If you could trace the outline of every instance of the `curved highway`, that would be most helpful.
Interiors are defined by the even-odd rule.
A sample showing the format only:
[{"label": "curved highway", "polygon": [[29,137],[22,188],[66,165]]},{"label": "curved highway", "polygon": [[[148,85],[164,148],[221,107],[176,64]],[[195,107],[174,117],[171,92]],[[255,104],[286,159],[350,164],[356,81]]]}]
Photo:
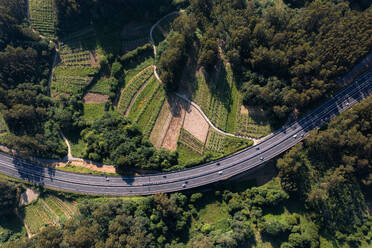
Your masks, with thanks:
[{"label": "curved highway", "polygon": [[313,111],[297,121],[284,127],[277,131],[269,138],[258,145],[221,159],[196,167],[180,171],[147,175],[135,177],[108,177],[73,173],[61,171],[37,165],[6,154],[0,153],[0,173],[57,189],[80,193],[103,195],[148,195],[160,192],[174,192],[197,187],[213,183],[224,180],[242,173],[248,173],[281,153],[287,150],[299,142],[313,129],[319,127],[340,113],[344,111],[368,96],[372,93],[372,69],[370,69],[360,76],[352,83]]}]

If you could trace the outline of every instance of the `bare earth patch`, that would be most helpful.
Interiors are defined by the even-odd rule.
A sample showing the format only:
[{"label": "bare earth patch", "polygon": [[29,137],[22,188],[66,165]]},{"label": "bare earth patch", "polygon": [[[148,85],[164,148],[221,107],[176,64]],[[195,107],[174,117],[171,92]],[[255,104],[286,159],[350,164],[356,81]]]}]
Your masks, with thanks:
[{"label": "bare earth patch", "polygon": [[85,103],[106,103],[108,101],[109,97],[108,95],[104,95],[95,93],[88,93],[84,96],[83,101]]},{"label": "bare earth patch", "polygon": [[175,104],[171,103],[172,108],[171,113],[172,111],[172,118],[163,142],[162,147],[169,150],[173,151],[177,149],[177,143],[178,139],[185,115],[186,111],[185,110],[185,105],[184,101],[177,99],[173,99],[174,103]]},{"label": "bare earth patch", "polygon": [[247,108],[243,105],[241,105],[240,113],[246,115],[248,115],[249,112]]},{"label": "bare earth patch", "polygon": [[[95,164],[84,161],[71,161],[71,165],[74,166],[78,166],[90,169],[91,170],[97,171],[100,172],[112,173],[116,173],[115,167],[110,165],[105,165],[99,166]],[[65,167],[66,165],[66,163],[64,163],[60,162],[62,163],[57,163],[56,165],[57,169],[59,167]]]},{"label": "bare earth patch", "polygon": [[195,107],[191,105],[188,110],[187,109],[183,126],[183,128],[199,140],[204,144],[206,140],[208,135],[209,125],[207,122],[200,113]]},{"label": "bare earth patch", "polygon": [[20,204],[21,206],[31,202],[37,199],[40,193],[35,190],[27,188],[25,192],[21,194]]},{"label": "bare earth patch", "polygon": [[171,108],[168,102],[169,101],[164,101],[163,105],[152,131],[149,139],[152,144],[159,150],[162,145],[163,141],[166,134],[169,126],[172,119]]}]

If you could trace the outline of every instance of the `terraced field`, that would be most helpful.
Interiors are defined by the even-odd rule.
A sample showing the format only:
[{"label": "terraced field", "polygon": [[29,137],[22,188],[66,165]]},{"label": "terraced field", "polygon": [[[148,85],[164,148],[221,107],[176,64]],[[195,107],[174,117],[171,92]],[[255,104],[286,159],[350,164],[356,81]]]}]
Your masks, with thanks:
[{"label": "terraced field", "polygon": [[142,92],[138,94],[134,103],[130,110],[128,115],[129,119],[133,120],[133,121],[137,122],[142,112],[147,106],[151,101],[157,92],[158,88],[160,87],[160,83],[157,81],[155,77],[152,77],[150,82],[148,82],[145,88],[143,88]]},{"label": "terraced field", "polygon": [[29,11],[31,26],[34,29],[44,36],[50,39],[55,37],[56,33],[56,27],[57,21],[56,10],[54,0],[29,0]]},{"label": "terraced field", "polygon": [[201,155],[204,153],[204,144],[193,136],[193,135],[186,131],[185,129],[181,128],[179,139],[179,143],[183,144],[184,145],[195,152]]},{"label": "terraced field", "polygon": [[[217,86],[215,86],[211,83],[207,83],[206,79],[202,71],[198,71],[196,77],[197,78],[196,82],[195,90],[192,96],[193,101],[197,103],[214,125],[222,130],[232,133],[255,138],[259,138],[270,134],[272,131],[267,118],[264,112],[259,110],[254,107],[250,107],[250,112],[242,105],[242,97],[235,85],[230,65],[224,65],[219,76]],[[232,92],[228,96],[227,92]]]},{"label": "terraced field", "polygon": [[130,104],[132,99],[141,87],[153,74],[153,67],[149,67],[144,70],[134,77],[132,79],[126,86],[122,91],[121,94],[118,104],[117,111],[120,113],[124,114],[127,110]]},{"label": "terraced field", "polygon": [[60,62],[54,71],[51,86],[52,97],[61,93],[70,94],[81,94],[83,91],[91,82],[96,73],[98,73],[99,69],[96,59],[95,51],[91,51],[83,47],[82,42],[78,40],[63,44],[59,50]]},{"label": "terraced field", "polygon": [[219,153],[223,155],[227,155],[242,149],[253,145],[253,141],[245,139],[228,136],[222,134],[217,132],[214,130],[210,130],[206,144],[206,148],[207,150]]},{"label": "terraced field", "polygon": [[151,100],[145,107],[143,107],[137,118],[137,123],[138,125],[142,131],[145,137],[149,138],[149,137],[157,119],[163,104],[165,100],[165,95],[166,95],[165,91],[162,87],[158,87],[155,94],[153,96]]},{"label": "terraced field", "polygon": [[27,227],[32,234],[37,234],[44,227],[48,225],[59,225],[62,221],[67,219],[77,213],[77,208],[72,202],[64,201],[54,196],[49,195],[49,196],[43,198],[39,198],[36,202],[30,204],[25,207],[25,213],[24,222]]},{"label": "terraced field", "polygon": [[53,74],[52,80],[51,87],[52,96],[57,95],[60,93],[75,94],[82,93],[84,88],[88,86],[91,82],[94,76],[98,72],[98,68],[94,67],[80,66],[74,67],[70,67],[61,65],[56,68]]}]

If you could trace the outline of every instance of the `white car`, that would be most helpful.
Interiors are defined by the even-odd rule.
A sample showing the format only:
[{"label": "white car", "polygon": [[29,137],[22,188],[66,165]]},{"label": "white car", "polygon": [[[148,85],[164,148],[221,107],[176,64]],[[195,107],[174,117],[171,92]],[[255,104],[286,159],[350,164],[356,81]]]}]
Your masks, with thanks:
[{"label": "white car", "polygon": [[264,158],[262,157],[260,157],[260,160],[264,160]]},{"label": "white car", "polygon": [[297,139],[295,138],[297,138],[297,134],[296,134],[292,136],[294,137],[293,138]]},{"label": "white car", "polygon": [[218,174],[221,175],[224,173],[221,171],[219,171]]},{"label": "white car", "polygon": [[182,186],[184,188],[186,188],[186,183],[183,183]]}]

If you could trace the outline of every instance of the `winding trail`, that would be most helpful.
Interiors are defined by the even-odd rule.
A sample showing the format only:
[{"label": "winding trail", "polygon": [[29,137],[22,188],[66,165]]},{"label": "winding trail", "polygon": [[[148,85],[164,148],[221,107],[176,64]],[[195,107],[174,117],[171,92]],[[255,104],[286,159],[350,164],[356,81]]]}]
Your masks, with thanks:
[{"label": "winding trail", "polygon": [[[211,127],[217,132],[227,136],[239,138],[248,139],[253,141],[255,145],[261,142],[269,137],[273,135],[273,133],[259,139],[247,136],[238,135],[230,133],[229,133],[218,128],[213,124],[202,110],[200,106],[196,103],[187,98],[186,96],[179,93],[175,93],[176,96],[184,100],[197,109],[210,126]],[[159,20],[151,27],[150,32],[150,40],[151,40],[154,52],[154,57],[156,57],[157,53],[156,46],[153,37],[153,31],[156,27],[158,25],[165,19],[170,16],[174,15],[178,15],[181,13],[177,11],[170,13]],[[154,74],[157,80],[162,83],[162,81],[159,76],[157,72],[157,68],[155,64],[154,65]]]}]

